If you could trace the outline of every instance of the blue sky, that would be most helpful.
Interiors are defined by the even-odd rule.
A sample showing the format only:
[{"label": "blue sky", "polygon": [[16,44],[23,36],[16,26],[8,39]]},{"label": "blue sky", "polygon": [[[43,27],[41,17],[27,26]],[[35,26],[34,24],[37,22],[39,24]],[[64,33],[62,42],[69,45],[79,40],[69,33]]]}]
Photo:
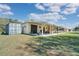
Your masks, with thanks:
[{"label": "blue sky", "polygon": [[41,21],[45,21],[50,23],[60,25],[65,27],[72,28],[76,26],[78,23],[79,25],[79,4],[65,3],[51,3],[53,4],[47,3],[42,3],[44,4],[40,3],[8,3],[4,4],[0,4],[0,16],[7,16],[11,18],[23,20],[24,22],[24,20],[33,19]]},{"label": "blue sky", "polygon": [[15,3],[13,4],[6,4],[9,5],[11,7],[12,11],[14,14],[14,16],[12,17],[17,18],[22,19],[22,20],[27,18],[27,16],[31,13],[36,13],[40,14],[41,13],[46,13],[43,11],[41,11],[37,9],[34,5],[36,5],[34,3],[30,4],[32,3],[25,3],[21,4],[23,3],[17,3],[19,4]]}]

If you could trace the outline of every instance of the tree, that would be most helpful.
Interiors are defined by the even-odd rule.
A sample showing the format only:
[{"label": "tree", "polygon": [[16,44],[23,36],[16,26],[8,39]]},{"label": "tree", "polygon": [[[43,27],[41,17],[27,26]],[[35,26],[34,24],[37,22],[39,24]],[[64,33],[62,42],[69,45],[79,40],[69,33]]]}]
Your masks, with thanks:
[{"label": "tree", "polygon": [[79,31],[79,25],[74,28],[75,31]]}]

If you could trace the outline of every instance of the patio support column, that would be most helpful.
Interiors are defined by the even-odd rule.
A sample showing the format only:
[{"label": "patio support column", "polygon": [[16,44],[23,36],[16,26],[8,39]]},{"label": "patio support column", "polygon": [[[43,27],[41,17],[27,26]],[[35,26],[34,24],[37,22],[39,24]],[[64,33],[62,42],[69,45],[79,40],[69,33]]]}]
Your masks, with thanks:
[{"label": "patio support column", "polygon": [[39,25],[37,25],[37,33],[39,33]]},{"label": "patio support column", "polygon": [[43,34],[43,24],[42,26],[42,36]]},{"label": "patio support column", "polygon": [[51,28],[51,24],[50,27],[50,34],[52,34]]}]

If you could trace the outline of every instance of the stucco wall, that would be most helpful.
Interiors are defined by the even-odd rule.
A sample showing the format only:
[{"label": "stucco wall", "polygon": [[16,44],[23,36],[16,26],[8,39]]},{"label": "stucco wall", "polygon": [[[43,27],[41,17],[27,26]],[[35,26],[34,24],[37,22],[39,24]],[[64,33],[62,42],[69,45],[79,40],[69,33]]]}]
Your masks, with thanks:
[{"label": "stucco wall", "polygon": [[[33,23],[26,23],[24,24],[23,25],[23,33],[28,34],[32,33],[31,32],[31,25],[37,25],[37,33],[38,33],[42,34],[43,28],[44,27],[45,27],[45,31],[49,31],[47,32],[52,33],[52,25],[50,29],[50,25],[46,24],[45,25],[41,24]],[[42,31],[41,32],[41,30],[42,30]]]},{"label": "stucco wall", "polygon": [[31,25],[29,23],[25,23],[24,25],[23,23],[23,33],[26,34],[30,34],[31,29]]}]

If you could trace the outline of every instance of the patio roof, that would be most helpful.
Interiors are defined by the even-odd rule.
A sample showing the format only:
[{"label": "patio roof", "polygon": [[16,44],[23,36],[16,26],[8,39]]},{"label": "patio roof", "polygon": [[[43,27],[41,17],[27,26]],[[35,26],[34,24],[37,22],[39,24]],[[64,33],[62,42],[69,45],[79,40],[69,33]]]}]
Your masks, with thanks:
[{"label": "patio roof", "polygon": [[37,21],[33,20],[29,20],[23,23],[31,23],[42,24],[52,25],[54,24],[47,23],[49,22],[41,21]]}]

